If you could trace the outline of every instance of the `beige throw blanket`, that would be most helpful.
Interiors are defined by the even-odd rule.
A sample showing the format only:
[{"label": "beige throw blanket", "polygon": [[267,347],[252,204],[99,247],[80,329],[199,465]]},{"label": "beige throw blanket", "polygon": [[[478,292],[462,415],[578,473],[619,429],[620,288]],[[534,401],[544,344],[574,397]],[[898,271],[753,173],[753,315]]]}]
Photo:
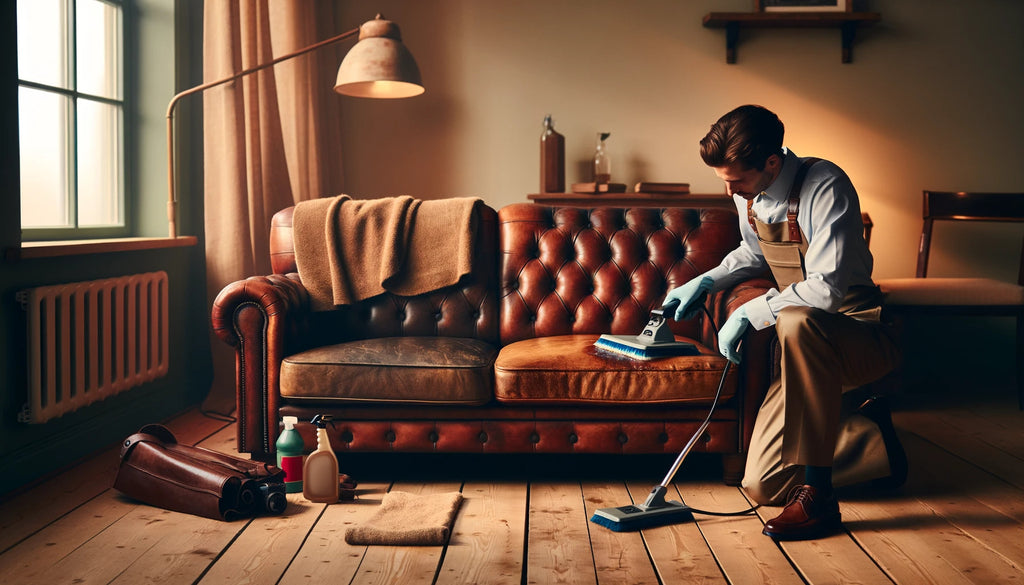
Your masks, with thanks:
[{"label": "beige throw blanket", "polygon": [[397,491],[393,491],[384,495],[379,509],[365,523],[348,529],[345,535],[346,543],[353,545],[406,545],[439,546],[447,542],[459,507],[464,497],[459,492],[419,495]]},{"label": "beige throw blanket", "polygon": [[456,284],[463,276],[472,272],[473,248],[477,226],[477,207],[481,200],[477,198],[454,198],[425,201],[406,196],[369,200],[355,200],[342,195],[335,197],[301,202],[295,206],[294,219],[295,258],[301,280],[310,294],[314,310],[320,311],[356,302],[386,292],[404,296],[413,296]]}]

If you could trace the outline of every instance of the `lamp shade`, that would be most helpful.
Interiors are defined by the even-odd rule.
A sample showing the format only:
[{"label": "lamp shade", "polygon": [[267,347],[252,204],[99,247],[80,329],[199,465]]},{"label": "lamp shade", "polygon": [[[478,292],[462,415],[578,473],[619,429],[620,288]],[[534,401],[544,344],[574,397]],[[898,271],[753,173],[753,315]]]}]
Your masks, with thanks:
[{"label": "lamp shade", "polygon": [[424,92],[419,69],[412,55],[401,41],[401,35],[398,25],[379,16],[360,27],[359,40],[347,54],[338,70],[335,91],[341,94],[358,97],[383,98],[402,98],[415,96]]}]

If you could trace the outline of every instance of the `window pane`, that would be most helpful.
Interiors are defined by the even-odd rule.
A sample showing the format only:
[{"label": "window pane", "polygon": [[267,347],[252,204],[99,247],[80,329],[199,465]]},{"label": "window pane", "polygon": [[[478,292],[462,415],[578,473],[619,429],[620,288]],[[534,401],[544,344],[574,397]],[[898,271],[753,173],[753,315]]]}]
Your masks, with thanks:
[{"label": "window pane", "polygon": [[110,105],[79,98],[77,117],[78,169],[78,211],[79,227],[89,227],[119,225],[121,221],[120,200],[121,179],[120,108]]},{"label": "window pane", "polygon": [[95,0],[77,0],[76,7],[77,12],[76,21],[77,36],[76,40],[77,88],[79,92],[111,99],[120,99],[120,80],[119,76],[121,55],[120,38],[120,7]]},{"label": "window pane", "polygon": [[70,89],[69,60],[69,30],[67,0],[17,0],[18,50],[19,79]]},{"label": "window pane", "polygon": [[70,168],[68,151],[69,139],[70,99],[54,93],[21,87],[19,91],[21,197],[22,227],[70,227],[69,191],[70,183],[68,173]]}]

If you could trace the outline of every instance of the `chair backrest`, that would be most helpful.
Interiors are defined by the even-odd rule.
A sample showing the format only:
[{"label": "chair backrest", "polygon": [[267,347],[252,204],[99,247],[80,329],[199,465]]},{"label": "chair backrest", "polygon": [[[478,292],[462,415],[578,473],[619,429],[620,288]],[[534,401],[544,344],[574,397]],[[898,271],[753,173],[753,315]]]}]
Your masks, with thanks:
[{"label": "chair backrest", "polygon": [[[1000,193],[944,192],[925,190],[923,194],[923,225],[920,241],[916,276],[920,278],[926,277],[934,222],[938,220],[945,221],[969,221],[1024,222],[1024,193]],[[1017,284],[1024,285],[1024,244],[1022,244]]]}]

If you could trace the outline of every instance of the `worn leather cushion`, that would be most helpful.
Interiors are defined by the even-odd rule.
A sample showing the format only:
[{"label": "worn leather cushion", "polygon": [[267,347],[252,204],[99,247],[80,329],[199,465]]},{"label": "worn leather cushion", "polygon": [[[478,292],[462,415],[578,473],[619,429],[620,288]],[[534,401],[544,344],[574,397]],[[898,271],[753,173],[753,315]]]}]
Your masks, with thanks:
[{"label": "worn leather cushion", "polygon": [[[698,344],[702,355],[649,360],[637,360],[600,350],[593,345],[599,335],[568,335],[525,339],[502,347],[495,363],[495,396],[498,401],[546,404],[557,403],[588,403],[606,405],[673,404],[712,401],[718,386],[726,360],[715,352]],[[737,381],[732,368],[722,394],[722,401],[735,394]]]},{"label": "worn leather cushion", "polygon": [[311,399],[345,401],[454,404],[485,404],[493,398],[493,364],[498,351],[491,344],[477,339],[440,337],[392,337],[362,340],[311,349],[285,358],[281,366],[281,395],[289,399]]}]

